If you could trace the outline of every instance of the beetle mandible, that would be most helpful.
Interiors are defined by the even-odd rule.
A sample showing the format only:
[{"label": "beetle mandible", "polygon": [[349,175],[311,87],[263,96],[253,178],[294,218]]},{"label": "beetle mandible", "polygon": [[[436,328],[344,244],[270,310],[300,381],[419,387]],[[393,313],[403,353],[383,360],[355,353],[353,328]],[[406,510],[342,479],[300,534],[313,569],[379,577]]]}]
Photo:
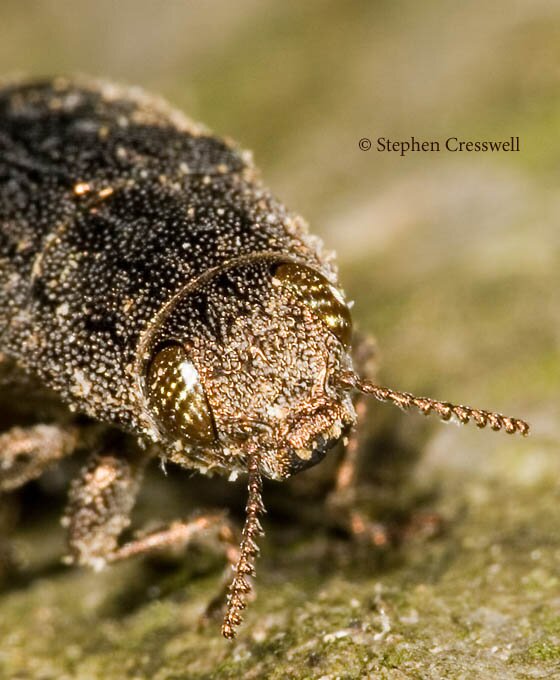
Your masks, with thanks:
[{"label": "beetle mandible", "polygon": [[[56,422],[16,427],[0,436],[0,490],[10,490],[41,474],[53,462],[73,452],[86,437],[87,423],[100,422],[135,435],[145,446],[146,455],[134,460],[116,451],[96,454],[71,489],[66,515],[71,561],[95,567],[177,543],[187,543],[195,535],[212,529],[231,541],[232,529],[221,515],[203,515],[123,544],[118,538],[128,525],[143,466],[154,450],[164,460],[208,474],[248,475],[246,518],[239,549],[228,552],[234,567],[222,630],[225,637],[234,638],[253,574],[260,526],[262,476],[279,481],[318,463],[333,444],[349,435],[348,449],[355,450],[356,402],[362,394],[419,411],[527,435],[528,425],[522,420],[381,388],[358,371],[349,310],[332,256],[324,251],[321,242],[260,183],[249,154],[216,137],[150,95],[104,82],[58,78],[45,81],[6,83],[0,93],[0,363],[10,374],[23,372],[67,406],[67,416]],[[85,425],[72,418],[72,413],[89,415]]]}]

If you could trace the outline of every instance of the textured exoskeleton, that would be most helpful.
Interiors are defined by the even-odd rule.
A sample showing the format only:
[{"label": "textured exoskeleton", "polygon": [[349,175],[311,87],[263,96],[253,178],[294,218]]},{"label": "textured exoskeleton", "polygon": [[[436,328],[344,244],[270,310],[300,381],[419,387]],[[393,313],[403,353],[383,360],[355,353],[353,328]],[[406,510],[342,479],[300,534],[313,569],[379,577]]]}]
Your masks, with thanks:
[{"label": "textured exoskeleton", "polygon": [[[528,427],[522,421],[383,389],[355,375],[350,314],[332,260],[300,218],[288,212],[260,183],[249,155],[192,123],[154,98],[109,84],[61,79],[41,82],[6,84],[0,91],[0,350],[4,357],[58,395],[70,410],[131,433],[156,449],[162,458],[204,473],[249,474],[249,501],[240,552],[230,548],[229,559],[237,561],[222,632],[233,637],[253,569],[259,525],[261,476],[281,480],[320,461],[329,447],[355,426],[357,392],[440,415],[525,433]],[[114,452],[97,455],[72,487],[66,519],[74,561],[94,566],[176,542],[188,542],[195,533],[215,528],[231,541],[231,529],[220,515],[200,517],[121,546],[117,541],[128,520],[144,462]],[[62,426],[41,424],[5,433],[0,452],[0,488],[7,490],[39,474],[47,464],[73,451],[81,433],[69,418]]]}]

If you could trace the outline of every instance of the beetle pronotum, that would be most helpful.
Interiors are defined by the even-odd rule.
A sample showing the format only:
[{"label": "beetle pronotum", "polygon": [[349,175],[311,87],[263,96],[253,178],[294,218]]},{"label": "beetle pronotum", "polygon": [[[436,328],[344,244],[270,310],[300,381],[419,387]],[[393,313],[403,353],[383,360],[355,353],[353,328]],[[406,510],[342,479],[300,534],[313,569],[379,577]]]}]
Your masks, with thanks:
[{"label": "beetle pronotum", "polygon": [[[442,417],[527,435],[528,425],[521,420],[399,392],[376,385],[354,368],[350,314],[332,259],[298,216],[291,214],[260,184],[250,157],[151,97],[109,84],[59,78],[40,82],[6,84],[0,91],[0,345],[4,368],[33,376],[71,411],[133,434],[144,443],[147,453],[134,459],[115,450],[96,455],[71,488],[66,517],[71,561],[96,567],[173,543],[187,543],[195,534],[216,529],[231,540],[231,529],[221,515],[200,516],[122,545],[118,538],[127,525],[145,460],[155,451],[165,460],[208,474],[248,474],[248,502],[240,549],[229,553],[235,563],[222,630],[225,637],[233,638],[250,588],[262,512],[261,477],[282,480],[319,462],[329,448],[353,429],[356,422],[355,402],[359,393]],[[68,416],[59,422],[14,428],[0,437],[0,490],[16,488],[77,447],[85,430]]]}]

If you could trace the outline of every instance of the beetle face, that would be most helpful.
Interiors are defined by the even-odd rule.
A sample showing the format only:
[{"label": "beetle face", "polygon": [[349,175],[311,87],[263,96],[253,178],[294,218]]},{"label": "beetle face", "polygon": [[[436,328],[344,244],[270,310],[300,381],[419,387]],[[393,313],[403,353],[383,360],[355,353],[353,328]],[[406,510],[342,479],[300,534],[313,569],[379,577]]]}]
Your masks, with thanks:
[{"label": "beetle face", "polygon": [[162,326],[147,370],[146,393],[149,406],[163,438],[173,448],[172,459],[187,465],[216,466],[229,471],[244,469],[248,440],[259,443],[263,473],[272,479],[283,479],[320,461],[327,451],[355,421],[355,413],[347,393],[336,385],[336,375],[352,366],[348,355],[351,330],[349,311],[340,292],[323,276],[311,268],[296,263],[261,261],[223,271],[183,298]]}]

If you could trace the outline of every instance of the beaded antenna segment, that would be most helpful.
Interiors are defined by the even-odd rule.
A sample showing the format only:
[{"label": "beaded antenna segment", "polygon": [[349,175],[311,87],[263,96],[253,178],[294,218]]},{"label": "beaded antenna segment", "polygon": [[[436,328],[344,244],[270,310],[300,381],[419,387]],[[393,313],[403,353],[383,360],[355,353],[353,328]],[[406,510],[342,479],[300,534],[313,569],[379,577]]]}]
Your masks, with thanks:
[{"label": "beaded antenna segment", "polygon": [[265,511],[262,499],[262,480],[259,468],[259,457],[255,452],[249,456],[248,465],[248,497],[246,507],[246,517],[242,535],[239,558],[234,568],[234,577],[229,588],[226,605],[226,611],[222,626],[222,635],[228,639],[234,639],[236,628],[242,621],[241,611],[246,607],[246,599],[251,590],[251,585],[248,578],[255,576],[254,562],[259,553],[257,539],[264,534],[259,518]]},{"label": "beaded antenna segment", "polygon": [[341,377],[340,382],[364,394],[373,396],[378,400],[384,402],[390,402],[404,410],[414,408],[426,415],[433,413],[444,421],[448,421],[455,417],[462,425],[473,421],[476,426],[481,429],[488,426],[495,431],[503,430],[509,434],[520,434],[527,437],[530,430],[529,424],[523,420],[484,410],[467,406],[454,404],[425,397],[419,397],[408,392],[401,392],[390,388],[377,385],[370,381],[359,377],[351,373],[347,373]]}]

